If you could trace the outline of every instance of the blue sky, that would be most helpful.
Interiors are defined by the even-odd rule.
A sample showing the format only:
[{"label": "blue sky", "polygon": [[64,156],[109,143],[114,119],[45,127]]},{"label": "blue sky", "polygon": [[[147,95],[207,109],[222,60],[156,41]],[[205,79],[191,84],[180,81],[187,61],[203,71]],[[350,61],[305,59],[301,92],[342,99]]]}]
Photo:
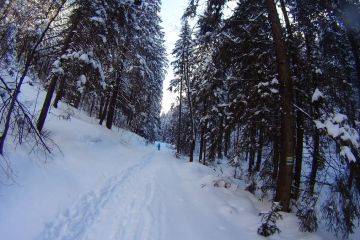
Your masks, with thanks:
[{"label": "blue sky", "polygon": [[[163,30],[165,34],[166,47],[168,55],[169,63],[173,60],[172,55],[171,57],[171,52],[178,37],[180,28],[181,27],[181,23],[180,19],[187,4],[189,0],[162,0],[161,18],[163,22],[162,24]],[[169,65],[163,86],[162,112],[166,112],[170,110],[171,104],[175,101],[176,97],[175,94],[168,91],[169,83],[173,76],[171,65]]]}]

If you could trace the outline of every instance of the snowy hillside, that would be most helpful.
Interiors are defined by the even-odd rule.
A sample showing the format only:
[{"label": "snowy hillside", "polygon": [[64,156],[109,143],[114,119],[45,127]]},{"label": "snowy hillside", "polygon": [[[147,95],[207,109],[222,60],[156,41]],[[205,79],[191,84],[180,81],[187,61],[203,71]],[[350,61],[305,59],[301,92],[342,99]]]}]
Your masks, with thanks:
[{"label": "snowy hillside", "polygon": [[[150,239],[158,240],[164,239],[207,239],[263,239],[256,232],[260,224],[259,212],[270,209],[270,203],[260,202],[235,181],[226,189],[219,179],[228,177],[225,170],[223,175],[211,168],[195,163],[189,163],[184,159],[175,159],[173,151],[163,143],[159,152],[154,144],[146,144],[144,139],[125,130],[117,129],[110,131],[82,113],[62,104],[59,110],[52,110],[46,126],[59,149],[54,151],[50,158],[45,159],[35,154],[28,155],[28,149],[22,146],[16,148],[10,144],[7,154],[15,174],[13,184],[0,186],[0,225],[1,239],[19,240],[26,239]],[[279,220],[278,225],[282,232],[274,235],[269,239],[326,239],[319,235],[299,232],[296,225],[298,221],[293,214],[282,213],[284,220]],[[36,88],[26,85],[21,95],[22,99],[36,96]],[[68,120],[62,119],[70,112],[74,115]],[[38,98],[44,97],[41,91]]]}]

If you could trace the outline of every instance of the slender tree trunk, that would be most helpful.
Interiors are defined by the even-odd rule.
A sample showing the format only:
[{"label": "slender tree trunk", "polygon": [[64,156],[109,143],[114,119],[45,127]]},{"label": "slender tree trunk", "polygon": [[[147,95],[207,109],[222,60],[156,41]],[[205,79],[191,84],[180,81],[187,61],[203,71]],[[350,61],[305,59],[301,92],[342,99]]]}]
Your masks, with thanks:
[{"label": "slender tree trunk", "polygon": [[253,172],[253,167],[255,160],[256,149],[255,148],[256,142],[255,138],[256,132],[256,128],[253,126],[251,126],[250,135],[251,142],[250,145],[250,154],[249,159],[248,172],[251,173]]},{"label": "slender tree trunk", "polygon": [[201,127],[200,139],[200,143],[199,156],[199,162],[203,161],[202,160],[203,151],[204,135],[204,126]]},{"label": "slender tree trunk", "polygon": [[223,118],[221,118],[220,122],[219,131],[217,143],[218,158],[221,159],[222,157],[222,152],[223,138],[223,134],[224,130],[223,125]]},{"label": "slender tree trunk", "polygon": [[225,131],[225,136],[224,134],[225,139],[224,144],[225,142],[224,147],[224,156],[227,157],[228,157],[228,152],[230,144],[231,138],[231,131],[229,126]]},{"label": "slender tree trunk", "polygon": [[276,134],[274,137],[273,146],[273,157],[272,162],[273,160],[273,166],[272,179],[275,180],[278,178],[279,161],[280,159],[279,142],[279,138]]},{"label": "slender tree trunk", "polygon": [[196,137],[195,125],[194,120],[193,103],[192,92],[191,94],[192,85],[190,81],[189,59],[189,55],[187,54],[186,54],[185,73],[184,71],[185,81],[186,85],[188,102],[190,115],[191,138],[190,141],[190,152],[189,161],[192,162],[193,162],[193,153],[195,149]]},{"label": "slender tree trunk", "polygon": [[53,103],[53,107],[56,108],[58,107],[58,102],[61,100],[65,93],[65,79],[63,78],[60,79],[59,88],[56,95]]},{"label": "slender tree trunk", "polygon": [[206,165],[206,153],[207,147],[206,143],[206,139],[204,136],[203,145],[203,157],[202,161],[203,165]]},{"label": "slender tree trunk", "polygon": [[258,147],[257,159],[256,164],[254,171],[259,172],[260,170],[262,157],[263,141],[263,128],[260,124],[259,130],[259,134]]},{"label": "slender tree trunk", "polygon": [[311,195],[313,195],[315,187],[316,181],[317,172],[319,164],[320,150],[320,135],[318,130],[316,128],[315,131],[313,139],[314,143],[313,150],[313,154],[312,158],[313,158],[312,162],[312,166],[310,175],[309,180],[309,191]]},{"label": "slender tree trunk", "polygon": [[177,153],[179,154],[181,151],[181,132],[182,110],[182,95],[183,87],[182,78],[180,83],[179,100],[179,109],[178,124],[177,141]]},{"label": "slender tree trunk", "polygon": [[303,151],[303,147],[304,127],[304,117],[302,112],[301,111],[297,111],[297,115],[296,119],[297,123],[297,127],[296,132],[297,130],[296,153],[295,171],[294,176],[294,199],[298,199],[300,191],[300,184],[302,167]]},{"label": "slender tree trunk", "polygon": [[103,95],[100,100],[100,104],[99,108],[98,117],[100,119],[102,115],[103,107],[104,109],[105,98]]},{"label": "slender tree trunk", "polygon": [[55,90],[58,78],[58,76],[53,76],[50,81],[45,99],[39,116],[37,122],[37,128],[39,132],[41,132],[44,125],[51,102],[52,97]]},{"label": "slender tree trunk", "polygon": [[293,139],[294,135],[293,122],[293,106],[291,82],[289,65],[286,51],[286,47],[283,34],[282,29],[274,0],[266,0],[269,20],[271,24],[273,38],[274,38],[275,49],[280,85],[282,105],[281,125],[282,131],[281,141],[282,149],[280,160],[280,166],[279,173],[282,177],[278,179],[276,196],[276,200],[281,203],[283,211],[290,211],[290,200],[292,180],[293,176],[294,154],[294,148]]},{"label": "slender tree trunk", "polygon": [[105,103],[105,105],[101,114],[100,120],[99,123],[101,126],[102,124],[105,119],[107,114],[107,110],[109,105],[110,99],[110,97],[107,97]]},{"label": "slender tree trunk", "polygon": [[116,105],[119,90],[120,80],[120,72],[119,75],[116,81],[109,103],[109,108],[106,121],[106,127],[111,130],[113,123],[116,110],[117,104]]},{"label": "slender tree trunk", "polygon": [[[315,187],[317,174],[319,164],[320,156],[320,134],[319,130],[315,127],[314,131],[313,140],[313,148],[312,161],[311,172],[309,178],[309,191],[310,195],[313,195]],[[319,107],[319,102],[315,102],[314,105],[314,116],[317,120],[320,114]]]},{"label": "slender tree trunk", "polygon": [[94,97],[91,103],[90,109],[90,113],[89,114],[91,118],[93,110],[95,103],[95,97]]}]

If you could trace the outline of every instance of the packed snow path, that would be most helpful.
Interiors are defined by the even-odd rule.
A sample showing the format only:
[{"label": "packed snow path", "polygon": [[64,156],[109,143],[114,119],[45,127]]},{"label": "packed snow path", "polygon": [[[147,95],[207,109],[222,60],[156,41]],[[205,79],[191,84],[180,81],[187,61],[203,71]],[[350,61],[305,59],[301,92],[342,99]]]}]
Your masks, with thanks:
[{"label": "packed snow path", "polygon": [[[60,211],[56,218],[47,223],[38,239],[132,239],[142,240],[151,239],[155,240],[166,239],[206,239],[221,239],[230,233],[234,234],[224,239],[234,239],[239,238],[235,233],[240,231],[228,220],[221,216],[231,214],[238,215],[246,209],[233,206],[229,203],[223,202],[219,208],[215,209],[209,203],[211,199],[205,197],[207,191],[199,182],[198,175],[190,172],[180,175],[179,171],[190,170],[186,165],[191,165],[175,158],[169,149],[159,151],[155,150],[148,151],[128,167],[115,176],[109,178],[103,186],[98,189],[83,194],[70,206]],[[259,238],[256,234],[256,228],[259,223],[257,219],[253,219],[253,227],[254,232],[252,237]],[[199,171],[204,170],[202,166],[193,170]],[[246,228],[250,224],[247,219]]]}]

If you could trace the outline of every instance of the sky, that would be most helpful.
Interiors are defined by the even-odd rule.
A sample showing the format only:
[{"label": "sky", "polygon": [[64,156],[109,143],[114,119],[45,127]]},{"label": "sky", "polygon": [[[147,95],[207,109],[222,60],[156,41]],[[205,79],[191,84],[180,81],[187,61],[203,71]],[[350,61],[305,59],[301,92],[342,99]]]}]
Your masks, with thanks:
[{"label": "sky", "polygon": [[165,34],[165,46],[167,50],[169,65],[165,79],[163,85],[162,113],[168,112],[171,108],[171,104],[176,101],[176,95],[168,90],[170,81],[174,78],[173,74],[172,67],[169,63],[174,60],[171,54],[173,48],[176,41],[178,37],[181,26],[181,22],[180,20],[184,10],[188,2],[187,0],[162,0],[161,17],[163,22],[162,23],[163,30]]}]

